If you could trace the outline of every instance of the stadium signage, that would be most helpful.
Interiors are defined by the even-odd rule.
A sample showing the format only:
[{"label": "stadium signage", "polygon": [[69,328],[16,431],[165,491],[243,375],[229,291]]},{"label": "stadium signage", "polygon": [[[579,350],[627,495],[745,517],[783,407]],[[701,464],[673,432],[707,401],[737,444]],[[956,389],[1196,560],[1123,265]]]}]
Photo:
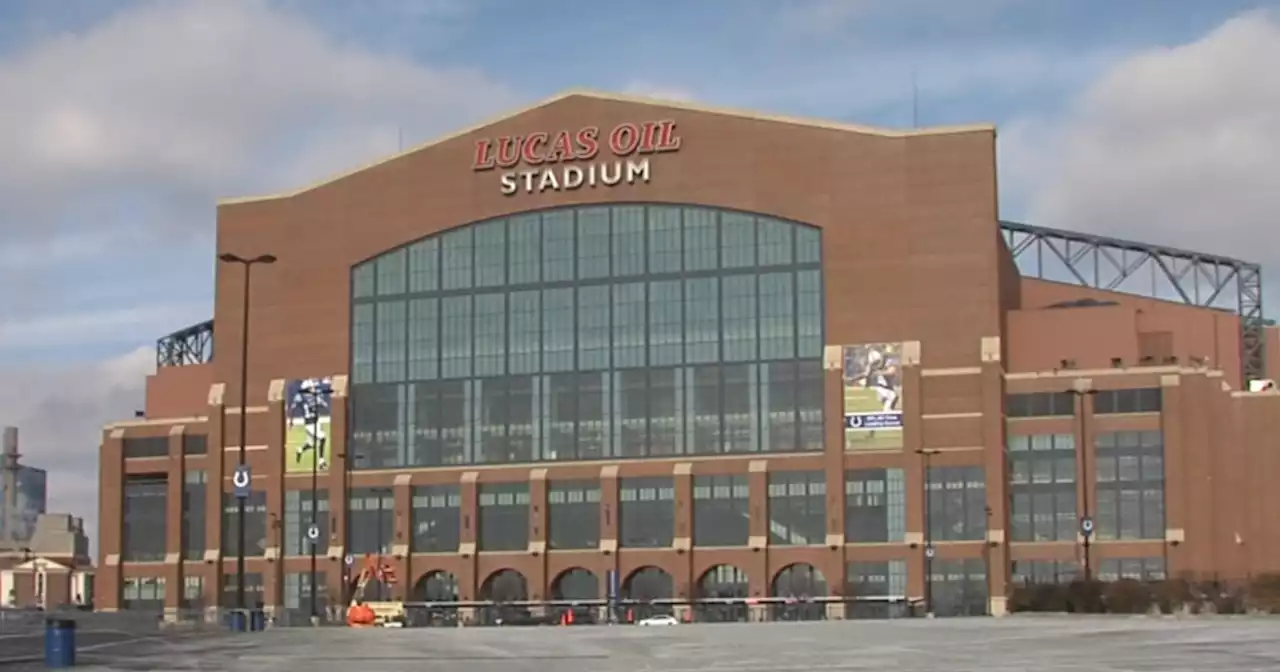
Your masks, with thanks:
[{"label": "stadium signage", "polygon": [[[582,188],[610,187],[624,184],[649,183],[651,176],[650,155],[679,151],[682,142],[671,119],[639,122],[624,122],[603,133],[599,126],[587,126],[573,131],[541,132],[481,139],[476,142],[472,170],[478,172],[499,170],[499,188],[503,195],[576,190]],[[610,158],[600,159],[602,154]]]}]

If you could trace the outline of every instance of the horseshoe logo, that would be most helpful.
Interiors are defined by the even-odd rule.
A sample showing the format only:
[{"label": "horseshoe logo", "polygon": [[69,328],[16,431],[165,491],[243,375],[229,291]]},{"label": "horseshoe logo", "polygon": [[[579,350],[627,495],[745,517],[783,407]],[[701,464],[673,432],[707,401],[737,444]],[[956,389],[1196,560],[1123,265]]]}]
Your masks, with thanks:
[{"label": "horseshoe logo", "polygon": [[233,475],[232,482],[234,487],[238,489],[246,489],[250,486],[251,478],[248,468],[239,468]]}]

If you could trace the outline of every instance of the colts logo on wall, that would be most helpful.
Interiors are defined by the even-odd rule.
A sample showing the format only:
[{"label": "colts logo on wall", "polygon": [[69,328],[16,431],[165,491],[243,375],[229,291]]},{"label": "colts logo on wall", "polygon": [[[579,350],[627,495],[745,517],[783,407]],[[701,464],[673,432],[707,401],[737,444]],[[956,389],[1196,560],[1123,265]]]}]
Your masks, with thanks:
[{"label": "colts logo on wall", "polygon": [[901,449],[903,445],[903,418],[901,404],[901,343],[872,343],[844,347],[842,352],[845,435],[845,450]]},{"label": "colts logo on wall", "polygon": [[317,471],[326,472],[329,465],[329,442],[331,419],[332,387],[330,377],[288,380],[285,389],[286,410],[285,417],[285,472],[292,473]]}]

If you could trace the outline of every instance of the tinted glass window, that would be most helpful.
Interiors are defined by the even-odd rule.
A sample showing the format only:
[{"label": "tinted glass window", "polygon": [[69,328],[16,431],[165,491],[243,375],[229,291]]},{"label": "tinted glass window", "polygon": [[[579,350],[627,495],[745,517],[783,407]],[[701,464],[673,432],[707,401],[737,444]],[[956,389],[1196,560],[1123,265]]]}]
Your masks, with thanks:
[{"label": "tinted glass window", "polygon": [[1074,541],[1079,530],[1076,491],[1076,462],[1075,437],[1071,434],[1045,434],[1041,435],[1009,435],[1007,449],[1010,507],[1011,541]]},{"label": "tinted glass window", "polygon": [[415,486],[412,491],[413,523],[412,551],[416,553],[443,552],[457,552],[460,542],[460,519],[461,499],[458,485],[435,485],[433,486]]},{"label": "tinted glass window", "polygon": [[907,569],[905,559],[884,561],[853,561],[846,565],[846,599],[855,598],[845,610],[848,618],[887,618],[908,615],[905,600],[907,593]]},{"label": "tinted glass window", "polygon": [[599,483],[595,481],[552,481],[547,484],[548,540],[551,549],[590,549],[599,547],[600,527],[600,500],[601,494]]},{"label": "tinted glass window", "polygon": [[[264,590],[263,576],[259,573],[248,572],[244,573],[244,608],[252,608],[257,605],[263,604]],[[237,608],[241,606],[238,602],[238,575],[234,573],[223,574],[222,592],[220,598],[220,606],[224,608]]]},{"label": "tinted glass window", "polygon": [[468,225],[398,248],[352,270],[351,445],[356,469],[749,452],[819,451],[823,448],[821,231],[802,224],[706,208],[632,205],[548,210]]},{"label": "tinted glass window", "polygon": [[1163,539],[1165,535],[1165,477],[1163,439],[1160,431],[1121,431],[1100,433],[1096,436],[1095,473],[1095,535],[1098,540],[1135,539]]},{"label": "tinted glass window", "polygon": [[1075,412],[1075,395],[1070,392],[1042,392],[1032,393],[1009,394],[1006,398],[1006,415],[1012,418],[1031,417],[1072,416]]},{"label": "tinted glass window", "polygon": [[207,454],[208,447],[207,442],[207,436],[202,434],[183,434],[183,450],[186,455],[202,455]]},{"label": "tinted glass window", "polygon": [[937,559],[932,562],[932,596],[934,611],[938,616],[973,616],[986,614],[988,609],[988,587],[985,562],[981,559]]},{"label": "tinted glass window", "polygon": [[984,539],[987,528],[987,511],[984,467],[979,466],[960,467],[933,467],[929,469],[926,495],[929,518],[929,529],[934,542]]},{"label": "tinted glass window", "polygon": [[[262,557],[268,544],[267,532],[266,491],[251,491],[244,501],[245,537],[244,554],[248,557]],[[237,556],[240,548],[239,499],[232,493],[223,493],[223,519],[221,548],[224,556],[230,557]]]},{"label": "tinted glass window", "polygon": [[160,436],[158,437],[143,437],[123,438],[122,443],[122,450],[125,458],[144,458],[167,457],[169,452],[169,436]]},{"label": "tinted glass window", "polygon": [[166,581],[164,577],[129,577],[122,580],[121,593],[121,609],[132,611],[145,611],[158,612],[163,611],[166,594]]},{"label": "tinted glass window", "polygon": [[348,499],[348,543],[349,553],[358,556],[367,554],[378,555],[391,554],[394,542],[395,504],[392,488],[353,488]]},{"label": "tinted glass window", "polygon": [[1099,391],[1094,398],[1094,413],[1101,414],[1160,412],[1162,408],[1162,390],[1158,388],[1138,388],[1134,389],[1108,390]]},{"label": "tinted glass window", "polygon": [[[289,572],[284,575],[284,587],[282,593],[284,607],[299,616],[309,616],[312,612],[313,604],[311,600],[313,579],[311,572]],[[315,614],[324,615],[327,608],[326,573],[322,571],[317,571],[314,577],[315,593],[316,598],[314,604]]]},{"label": "tinted glass window", "polygon": [[1097,574],[1098,581],[1117,581],[1123,579],[1142,581],[1157,581],[1166,579],[1166,567],[1165,558],[1158,556],[1150,557],[1115,559],[1105,559],[1100,562]]},{"label": "tinted glass window", "polygon": [[208,488],[206,472],[201,470],[190,470],[184,476],[182,511],[183,520],[182,537],[183,559],[202,561],[206,550],[206,503]]},{"label": "tinted glass window", "polygon": [[825,543],[826,525],[826,487],[825,472],[821,471],[773,472],[768,474],[768,524],[771,545],[820,545]]},{"label": "tinted glass window", "polygon": [[675,524],[674,507],[674,481],[667,477],[648,478],[627,478],[619,480],[619,545],[624,547],[647,548],[669,547],[673,545]]},{"label": "tinted glass window", "polygon": [[529,540],[529,489],[527,483],[502,483],[498,484],[481,484],[478,488],[479,523],[478,548],[483,551],[506,551],[527,550]]},{"label": "tinted glass window", "polygon": [[693,477],[693,543],[697,546],[744,546],[748,544],[750,515],[749,510],[749,484],[747,475],[700,475]]},{"label": "tinted glass window", "polygon": [[1013,562],[1011,572],[1012,580],[1015,585],[1042,584],[1062,584],[1069,583],[1077,578],[1081,565],[1075,561],[1047,560],[1020,560]]},{"label": "tinted glass window", "polygon": [[164,474],[132,475],[126,477],[123,496],[123,539],[122,558],[127,561],[142,562],[163,562],[165,558],[166,521],[167,515],[167,479]]},{"label": "tinted glass window", "polygon": [[[325,488],[314,492],[315,497],[314,516],[313,515],[312,490],[289,490],[285,492],[284,512],[284,554],[288,556],[310,555],[314,549],[317,555],[326,555],[330,533],[330,522],[329,491]],[[309,530],[314,523],[319,534],[314,543],[309,536]]]},{"label": "tinted glass window", "polygon": [[905,534],[905,481],[903,469],[867,469],[847,471],[845,475],[845,543],[882,543],[903,541]]}]

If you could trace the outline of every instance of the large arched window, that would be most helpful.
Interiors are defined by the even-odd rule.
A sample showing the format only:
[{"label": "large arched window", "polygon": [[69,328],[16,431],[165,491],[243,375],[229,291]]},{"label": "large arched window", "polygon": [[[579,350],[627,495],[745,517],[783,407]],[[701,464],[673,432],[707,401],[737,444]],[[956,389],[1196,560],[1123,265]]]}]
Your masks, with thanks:
[{"label": "large arched window", "polygon": [[352,277],[351,443],[357,468],[628,458],[653,456],[821,450],[823,436],[821,235],[817,228],[771,218],[708,208],[659,205],[617,205],[552,209],[476,223],[425,238],[355,266]]}]

